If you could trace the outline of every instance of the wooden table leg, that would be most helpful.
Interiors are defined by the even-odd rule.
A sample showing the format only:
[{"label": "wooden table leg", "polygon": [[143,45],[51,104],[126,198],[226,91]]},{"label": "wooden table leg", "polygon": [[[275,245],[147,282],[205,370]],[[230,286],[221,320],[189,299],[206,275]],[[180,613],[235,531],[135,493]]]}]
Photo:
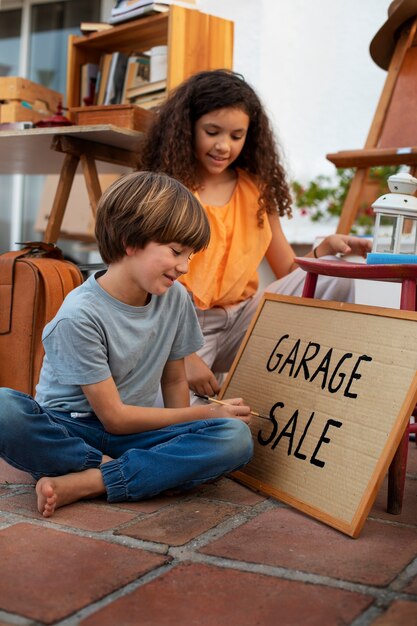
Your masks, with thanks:
[{"label": "wooden table leg", "polygon": [[65,211],[77,167],[79,162],[79,158],[72,155],[66,154],[63,163],[51,211],[48,220],[47,226],[44,235],[44,241],[48,243],[54,243],[58,240]]},{"label": "wooden table leg", "polygon": [[91,208],[95,218],[96,215],[97,205],[102,193],[101,187],[94,158],[86,154],[81,154],[80,159],[82,166]]}]

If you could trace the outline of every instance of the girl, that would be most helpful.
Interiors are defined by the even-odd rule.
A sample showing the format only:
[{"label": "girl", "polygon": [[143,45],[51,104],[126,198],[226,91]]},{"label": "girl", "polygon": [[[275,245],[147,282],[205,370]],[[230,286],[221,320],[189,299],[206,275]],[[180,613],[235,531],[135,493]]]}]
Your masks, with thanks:
[{"label": "girl", "polygon": [[[204,348],[186,358],[186,371],[190,389],[200,395],[218,394],[219,384],[215,374],[228,372],[259,300],[257,269],[264,256],[278,279],[266,288],[270,292],[291,295],[301,295],[305,274],[294,262],[295,255],[281,228],[280,217],[291,216],[291,196],[285,173],[267,116],[257,95],[241,76],[228,70],[201,71],[182,83],[159,109],[145,136],[141,153],[142,169],[164,172],[179,180],[195,194],[205,208],[211,226],[211,238],[209,247],[193,256],[188,274],[181,279],[192,297],[205,339]],[[342,235],[330,235],[306,256],[322,257],[328,255],[352,253],[366,256],[371,244],[363,239]],[[344,301],[353,301],[353,284],[350,280],[320,277],[316,292],[317,298]]]}]

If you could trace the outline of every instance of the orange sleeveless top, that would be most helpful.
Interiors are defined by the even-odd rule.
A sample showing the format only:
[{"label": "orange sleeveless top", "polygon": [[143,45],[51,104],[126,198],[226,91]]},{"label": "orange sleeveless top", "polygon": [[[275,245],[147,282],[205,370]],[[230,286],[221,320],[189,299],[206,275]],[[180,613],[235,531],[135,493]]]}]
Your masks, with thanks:
[{"label": "orange sleeveless top", "polygon": [[252,178],[245,171],[237,170],[238,177],[236,186],[231,198],[227,204],[221,207],[208,205],[202,202],[210,222],[211,236],[208,248],[195,254],[190,261],[188,273],[179,279],[193,296],[194,303],[201,309],[207,309],[217,306],[225,306],[235,304],[247,299],[256,292],[259,282],[257,269],[264,256],[272,237],[269,221],[265,214],[263,228],[257,225],[257,216],[259,191]]}]

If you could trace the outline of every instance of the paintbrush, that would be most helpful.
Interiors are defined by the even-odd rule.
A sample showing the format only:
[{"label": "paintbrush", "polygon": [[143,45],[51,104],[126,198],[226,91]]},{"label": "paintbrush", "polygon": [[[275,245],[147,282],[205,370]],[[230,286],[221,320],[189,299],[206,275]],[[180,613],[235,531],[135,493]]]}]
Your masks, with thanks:
[{"label": "paintbrush", "polygon": [[[203,395],[196,393],[193,394],[197,397],[205,400],[211,402],[221,405],[226,405],[231,404],[226,402],[225,402],[213,397],[211,397],[207,395]],[[256,417],[268,420],[271,418],[262,415],[257,412],[254,411],[250,411],[250,414]]]}]

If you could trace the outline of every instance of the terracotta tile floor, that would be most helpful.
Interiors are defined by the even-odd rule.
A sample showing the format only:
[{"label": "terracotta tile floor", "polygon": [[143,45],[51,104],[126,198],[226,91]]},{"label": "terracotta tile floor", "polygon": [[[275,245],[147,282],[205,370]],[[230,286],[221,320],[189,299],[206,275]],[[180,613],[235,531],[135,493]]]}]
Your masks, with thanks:
[{"label": "terracotta tile floor", "polygon": [[270,498],[266,498],[227,478],[202,487],[187,495],[156,498],[147,502],[111,505],[102,500],[78,503],[58,510],[53,518],[44,521],[37,512],[32,478],[0,461],[0,626],[82,625],[93,626],[334,626],[417,626],[417,447],[410,443],[405,499],[402,515],[392,516],[385,513],[386,485],[381,491],[358,539],[354,540]]}]

